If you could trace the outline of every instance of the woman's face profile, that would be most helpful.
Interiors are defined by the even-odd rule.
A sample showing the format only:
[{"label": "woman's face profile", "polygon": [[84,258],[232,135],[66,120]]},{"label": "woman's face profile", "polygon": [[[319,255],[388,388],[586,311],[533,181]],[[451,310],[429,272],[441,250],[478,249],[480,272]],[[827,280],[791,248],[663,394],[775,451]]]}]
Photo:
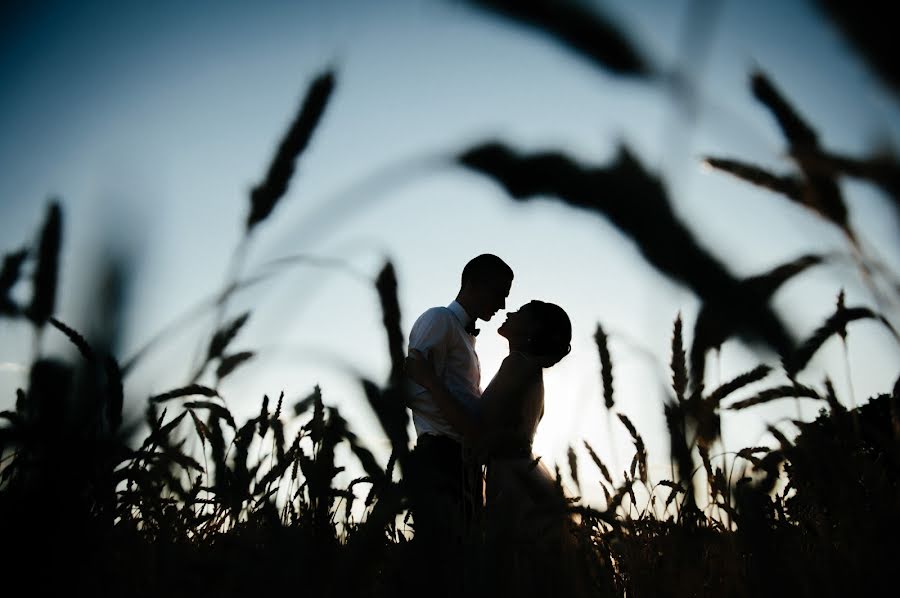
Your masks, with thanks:
[{"label": "woman's face profile", "polygon": [[532,304],[528,303],[513,312],[508,312],[506,319],[497,332],[506,338],[521,339],[529,339],[537,324]]}]

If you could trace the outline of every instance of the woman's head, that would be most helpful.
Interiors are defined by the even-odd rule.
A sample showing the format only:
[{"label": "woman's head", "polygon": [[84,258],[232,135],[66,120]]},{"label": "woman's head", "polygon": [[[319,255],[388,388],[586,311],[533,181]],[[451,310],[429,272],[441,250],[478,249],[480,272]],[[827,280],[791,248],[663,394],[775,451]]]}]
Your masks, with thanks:
[{"label": "woman's head", "polygon": [[514,312],[508,313],[506,321],[498,328],[498,333],[508,339],[512,350],[519,350],[537,357],[544,358],[546,367],[553,365],[567,355],[571,349],[571,323],[565,311],[555,304],[534,300]]}]

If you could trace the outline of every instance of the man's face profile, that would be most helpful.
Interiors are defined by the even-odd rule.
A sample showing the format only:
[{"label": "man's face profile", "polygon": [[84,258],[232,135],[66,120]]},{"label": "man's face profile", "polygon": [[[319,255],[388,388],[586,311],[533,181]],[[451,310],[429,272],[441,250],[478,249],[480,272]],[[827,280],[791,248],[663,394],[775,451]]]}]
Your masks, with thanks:
[{"label": "man's face profile", "polygon": [[505,308],[505,301],[509,294],[512,282],[511,280],[497,279],[483,282],[479,287],[479,304],[474,315],[480,319],[488,321],[500,310]]}]

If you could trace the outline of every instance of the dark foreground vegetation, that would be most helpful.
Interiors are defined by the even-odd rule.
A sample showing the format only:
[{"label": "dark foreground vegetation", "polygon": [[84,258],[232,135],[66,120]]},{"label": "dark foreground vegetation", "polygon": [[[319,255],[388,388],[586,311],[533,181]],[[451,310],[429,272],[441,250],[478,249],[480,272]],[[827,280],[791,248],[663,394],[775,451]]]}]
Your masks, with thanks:
[{"label": "dark foreground vegetation", "polygon": [[[320,596],[417,596],[432,583],[414,564],[422,558],[407,509],[409,419],[402,396],[403,338],[394,272],[389,262],[373,281],[380,298],[392,371],[386,382],[359,380],[393,450],[388,464],[382,464],[363,446],[336,408],[325,404],[317,387],[302,401],[287,405],[282,397],[263,397],[258,417],[237,422],[216,388],[254,353],[231,348],[250,314],[228,317],[228,298],[242,286],[242,256],[258,225],[269,217],[288,187],[296,162],[310,140],[335,86],[333,73],[315,78],[263,181],[253,189],[245,239],[235,253],[232,273],[213,305],[219,320],[202,364],[186,384],[145,400],[145,428],[122,421],[128,373],[143,353],[130,360],[118,360],[102,337],[89,339],[54,317],[63,225],[62,206],[52,203],[37,243],[6,255],[0,275],[0,317],[34,328],[36,346],[27,386],[17,392],[14,409],[0,413],[0,552],[6,587],[125,596],[241,596],[280,592]],[[821,148],[814,130],[762,71],[751,75],[751,91],[783,131],[796,171],[779,175],[736,160],[710,157],[708,164],[805,206],[846,233],[848,251],[871,286],[877,307],[846,306],[841,292],[834,313],[807,339],[794,339],[768,301],[783,282],[824,264],[834,257],[809,253],[756,276],[740,280],[677,219],[663,183],[625,147],[610,165],[584,165],[557,150],[526,155],[496,140],[459,152],[455,164],[498,181],[516,201],[548,196],[607,217],[659,273],[687,286],[703,301],[686,348],[679,316],[672,334],[670,397],[664,407],[670,438],[671,477],[651,480],[644,440],[632,421],[616,411],[612,365],[602,325],[595,331],[606,405],[633,437],[635,453],[623,481],[612,475],[591,445],[580,443],[597,468],[595,480],[578,479],[576,450],[569,451],[569,475],[576,485],[599,484],[606,496],[605,505],[571,499],[580,557],[591,574],[591,592],[598,596],[863,596],[892,586],[900,540],[900,384],[861,403],[837,395],[828,378],[816,387],[796,381],[815,353],[831,338],[847,343],[849,323],[868,319],[896,338],[889,311],[900,296],[897,277],[863,249],[861,232],[851,228],[838,180],[846,175],[874,183],[898,203],[898,163],[891,156],[853,158]],[[796,435],[771,425],[775,446],[747,447],[733,455],[721,452],[720,414],[772,400],[818,401],[822,408],[814,421],[795,421]],[[652,69],[601,21],[586,21],[606,45],[570,38],[565,16],[534,13],[524,1],[514,10],[496,2],[474,2],[545,30],[612,71],[650,77]],[[778,367],[762,365],[717,387],[705,389],[706,358],[732,336],[767,346],[783,357]],[[475,536],[466,548],[471,557],[459,578],[467,596],[516,571],[487,569],[485,558],[507,549]],[[50,334],[64,334],[79,351],[74,362],[42,356],[40,339]],[[364,473],[344,487],[335,486],[342,444]],[[759,390],[736,402],[731,395],[752,385]],[[788,383],[770,382],[776,373]]]},{"label": "dark foreground vegetation", "polygon": [[[324,406],[319,390],[293,406],[264,398],[259,416],[237,423],[213,387],[194,384],[148,399],[146,414],[150,433],[141,441],[122,429],[122,374],[114,359],[98,354],[76,333],[52,318],[48,323],[71,338],[82,354],[78,365],[40,358],[32,366],[28,390],[20,390],[15,411],[4,412],[0,531],[4,568],[21,586],[58,592],[78,589],[100,595],[239,595],[282,591],[326,595],[392,596],[417,594],[431,582],[417,566],[423,557],[414,539],[415,522],[406,515],[407,418],[397,386],[362,383],[395,449],[385,469],[359,441],[335,407]],[[673,338],[672,399],[665,407],[671,438],[673,478],[649,480],[643,438],[626,416],[618,415],[633,437],[636,452],[623,482],[616,486],[601,458],[585,442],[607,500],[603,506],[570,501],[581,521],[574,528],[581,558],[591,573],[593,595],[679,596],[850,595],[891,584],[900,528],[900,385],[851,411],[841,405],[827,379],[821,391],[802,385],[772,386],[727,407],[722,404],[732,392],[769,374],[764,365],[709,392],[690,391],[678,320]],[[821,401],[823,408],[814,422],[796,422],[801,432],[791,440],[772,427],[778,446],[749,447],[733,455],[715,454],[718,412],[791,396]],[[476,538],[466,548],[474,560],[459,588],[469,596],[515,570],[485,570],[476,562],[509,548]],[[366,473],[345,487],[335,487],[333,477],[343,468],[335,459],[336,447],[345,442]],[[228,343],[240,322],[225,326],[210,344],[210,357],[222,368]],[[609,405],[614,408],[611,370],[601,330],[597,332]],[[296,418],[304,422],[294,438],[285,438],[285,422]],[[187,439],[200,439],[201,455],[189,455]],[[569,465],[577,482],[574,451]]]}]

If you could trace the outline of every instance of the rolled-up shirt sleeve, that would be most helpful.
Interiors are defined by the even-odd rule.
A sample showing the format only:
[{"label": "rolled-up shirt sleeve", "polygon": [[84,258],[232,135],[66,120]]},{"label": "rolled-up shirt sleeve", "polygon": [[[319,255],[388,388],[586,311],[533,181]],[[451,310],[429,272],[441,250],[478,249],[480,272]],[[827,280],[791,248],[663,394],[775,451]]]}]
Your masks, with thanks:
[{"label": "rolled-up shirt sleeve", "polygon": [[[423,313],[414,325],[411,331],[409,341],[409,348],[418,350],[433,359],[436,374],[443,379],[445,374],[451,320],[454,316],[446,309],[438,308],[432,308]],[[414,394],[418,395],[428,391],[425,388],[412,382]]]}]

